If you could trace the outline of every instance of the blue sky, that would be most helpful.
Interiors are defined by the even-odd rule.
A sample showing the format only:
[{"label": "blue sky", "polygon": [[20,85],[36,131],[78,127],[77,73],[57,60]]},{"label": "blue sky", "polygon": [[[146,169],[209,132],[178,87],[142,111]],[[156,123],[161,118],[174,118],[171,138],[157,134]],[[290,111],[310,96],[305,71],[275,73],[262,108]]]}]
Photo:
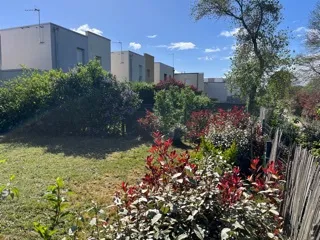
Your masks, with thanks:
[{"label": "blue sky", "polygon": [[[155,56],[155,60],[171,65],[173,64],[173,52],[175,61],[175,70],[182,72],[204,72],[206,77],[221,77],[230,67],[229,57],[232,56],[232,47],[234,39],[230,34],[234,29],[231,23],[224,20],[214,20],[204,19],[196,22],[191,16],[191,8],[193,0],[93,0],[89,1],[79,0],[57,0],[53,1],[33,0],[12,0],[3,2],[0,11],[0,28],[6,28],[37,23],[37,15],[32,12],[25,12],[24,10],[36,7],[41,9],[41,22],[52,22],[70,29],[92,29],[115,42],[122,41],[124,50],[129,49],[142,54],[147,53]],[[306,30],[309,16],[316,3],[316,0],[282,0],[284,20],[281,27],[291,31],[290,49],[299,53],[304,51],[303,42],[303,34]],[[121,49],[119,44],[113,42],[112,47],[113,52]]]}]

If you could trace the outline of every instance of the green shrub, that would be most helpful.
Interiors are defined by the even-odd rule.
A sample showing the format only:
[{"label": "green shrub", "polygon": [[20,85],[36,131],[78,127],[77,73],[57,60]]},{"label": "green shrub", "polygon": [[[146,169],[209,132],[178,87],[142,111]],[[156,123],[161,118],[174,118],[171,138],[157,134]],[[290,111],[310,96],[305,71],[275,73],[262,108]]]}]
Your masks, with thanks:
[{"label": "green shrub", "polygon": [[65,80],[66,76],[63,72],[56,70],[52,70],[45,72],[26,70],[22,75],[11,81],[6,82],[0,89],[0,131],[5,131],[12,128],[21,122],[33,116],[38,112],[47,108],[54,102],[53,95],[57,81],[61,79]]},{"label": "green shrub", "polygon": [[117,82],[111,74],[104,71],[97,61],[91,61],[86,65],[79,65],[71,70],[67,73],[55,70],[46,72],[28,71],[22,76],[12,81],[8,82],[5,86],[0,88],[0,131],[5,131],[10,129],[22,122],[36,116],[35,120],[30,125],[35,127],[32,131],[37,130],[43,133],[74,134],[121,134],[124,132],[123,125],[123,121],[134,113],[139,107],[141,102],[137,94],[131,90],[130,86],[126,83]]},{"label": "green shrub", "polygon": [[153,84],[148,83],[144,82],[131,82],[130,84],[133,91],[139,94],[139,98],[141,99],[143,104],[148,104],[153,105],[155,101],[154,99],[155,95],[155,85]]},{"label": "green shrub", "polygon": [[168,133],[179,127],[184,127],[189,119],[193,111],[211,108],[211,100],[206,96],[202,95],[198,95],[190,88],[180,88],[177,86],[172,86],[167,89],[157,92],[155,97],[154,114],[158,117],[161,124],[160,131],[164,133]]}]

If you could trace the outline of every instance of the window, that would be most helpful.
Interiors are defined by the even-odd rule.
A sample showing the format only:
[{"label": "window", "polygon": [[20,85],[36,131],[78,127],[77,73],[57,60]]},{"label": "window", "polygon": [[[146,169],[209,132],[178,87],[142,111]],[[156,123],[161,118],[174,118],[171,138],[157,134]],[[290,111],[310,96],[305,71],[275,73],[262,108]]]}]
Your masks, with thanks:
[{"label": "window", "polygon": [[167,74],[164,74],[164,80],[167,80]]},{"label": "window", "polygon": [[101,56],[95,56],[95,60],[99,62],[100,66],[102,64],[102,60]]},{"label": "window", "polygon": [[147,69],[147,78],[149,79],[151,75],[150,73],[150,69]]},{"label": "window", "polygon": [[142,81],[142,65],[139,65],[139,81]]},{"label": "window", "polygon": [[77,63],[84,64],[84,49],[78,48],[77,49]]}]

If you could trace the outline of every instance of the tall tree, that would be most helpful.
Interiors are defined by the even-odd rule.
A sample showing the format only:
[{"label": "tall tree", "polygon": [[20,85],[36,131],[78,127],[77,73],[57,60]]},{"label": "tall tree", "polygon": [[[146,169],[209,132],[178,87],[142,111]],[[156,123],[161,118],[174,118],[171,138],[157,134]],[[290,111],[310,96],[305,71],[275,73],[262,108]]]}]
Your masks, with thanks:
[{"label": "tall tree", "polygon": [[241,95],[247,97],[247,104],[249,112],[255,113],[257,109],[257,96],[266,86],[268,80],[272,74],[288,63],[288,55],[289,51],[286,48],[288,44],[286,32],[277,30],[281,20],[281,11],[282,7],[278,0],[197,0],[193,9],[193,14],[196,20],[206,17],[223,18],[230,20],[239,30],[235,37],[237,40],[237,47],[234,58],[233,56],[231,72],[227,76],[227,80],[232,87],[240,90]]},{"label": "tall tree", "polygon": [[307,84],[307,88],[310,90],[314,90],[319,91],[320,89],[320,2],[319,0],[314,9],[311,13],[309,21],[308,29],[306,30],[305,39],[306,52],[297,56],[296,59],[296,63],[295,76],[298,82],[303,85]]},{"label": "tall tree", "polygon": [[309,20],[309,28],[306,35],[307,39],[306,43],[310,50],[314,52],[319,52],[320,48],[320,1],[317,2],[315,9],[311,12],[311,16]]}]

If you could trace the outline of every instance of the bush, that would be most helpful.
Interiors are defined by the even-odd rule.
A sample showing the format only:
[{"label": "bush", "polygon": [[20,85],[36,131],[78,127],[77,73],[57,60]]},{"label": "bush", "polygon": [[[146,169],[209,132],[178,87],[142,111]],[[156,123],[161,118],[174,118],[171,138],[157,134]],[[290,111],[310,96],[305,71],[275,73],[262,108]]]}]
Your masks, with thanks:
[{"label": "bush", "polygon": [[155,89],[158,91],[167,89],[167,91],[170,87],[175,86],[179,88],[180,89],[190,88],[193,92],[199,95],[201,95],[202,92],[200,91],[194,86],[193,85],[189,86],[182,82],[174,79],[175,78],[169,78],[169,79],[161,81],[155,86]]},{"label": "bush", "polygon": [[29,118],[33,117],[37,113],[46,109],[51,106],[54,101],[54,90],[58,80],[66,80],[66,76],[63,72],[56,70],[51,70],[47,72],[41,72],[37,71],[25,70],[22,75],[10,81],[5,82],[4,84],[0,89],[0,133],[10,129]]},{"label": "bush", "polygon": [[161,124],[159,131],[166,133],[172,132],[175,128],[183,126],[187,123],[193,111],[210,108],[211,100],[207,97],[203,95],[197,95],[189,88],[180,88],[176,86],[172,86],[168,89],[157,92],[155,97],[154,114],[158,117]]},{"label": "bush", "polygon": [[205,140],[211,143],[218,149],[224,151],[232,147],[233,144],[235,144],[237,155],[235,164],[241,167],[242,172],[248,172],[249,163],[250,159],[257,157],[262,157],[264,153],[264,136],[262,132],[262,128],[260,124],[253,121],[248,113],[245,112],[243,108],[234,107],[231,111],[226,111],[219,108],[218,113],[214,114],[208,127],[205,136]]},{"label": "bush", "polygon": [[102,69],[99,63],[95,61],[91,61],[85,66],[79,65],[66,74],[59,71],[53,70],[41,73],[37,72],[30,72],[0,88],[0,103],[1,107],[0,116],[0,128],[3,132],[32,117],[37,116],[33,122],[29,124],[34,130],[43,133],[51,133],[80,135],[124,134],[123,121],[130,116],[132,116],[139,107],[141,102],[137,94],[131,90],[130,86],[126,83],[117,82],[113,76]]},{"label": "bush", "polygon": [[144,82],[131,82],[130,84],[133,91],[137,93],[138,93],[139,97],[142,101],[143,104],[148,104],[153,105],[155,101],[154,99],[155,93],[155,85],[153,84],[148,83]]},{"label": "bush", "polygon": [[200,138],[204,136],[208,130],[209,123],[210,123],[213,116],[213,113],[209,110],[200,110],[202,111],[198,111],[192,112],[191,116],[189,120],[186,125],[187,129],[187,138],[194,142],[200,140]]},{"label": "bush", "polygon": [[[155,143],[151,150],[152,155],[148,157],[146,161],[147,173],[139,185],[129,186],[125,183],[122,184],[122,192],[117,193],[114,201],[116,213],[115,220],[100,231],[100,236],[109,239],[218,239],[278,239],[281,235],[282,218],[278,214],[282,197],[282,183],[283,176],[280,169],[272,162],[265,168],[259,167],[259,159],[253,160],[251,166],[252,175],[247,179],[243,179],[238,168],[225,168],[222,176],[214,170],[225,164],[219,155],[212,156],[203,160],[203,167],[199,168],[194,164],[187,153],[178,155],[175,151],[170,151],[171,142],[162,140],[157,133]],[[266,182],[266,176],[270,176],[270,181]]]}]

